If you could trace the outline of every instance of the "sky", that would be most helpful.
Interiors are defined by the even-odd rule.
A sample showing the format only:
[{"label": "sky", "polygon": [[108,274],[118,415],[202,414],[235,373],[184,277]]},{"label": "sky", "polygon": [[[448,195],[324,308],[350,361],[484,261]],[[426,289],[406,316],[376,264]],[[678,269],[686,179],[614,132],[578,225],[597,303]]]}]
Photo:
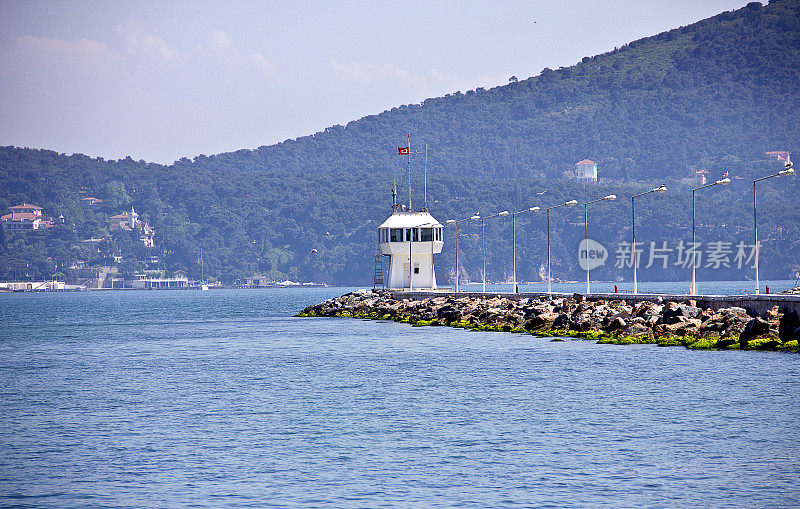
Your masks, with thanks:
[{"label": "sky", "polygon": [[505,84],[512,75],[522,79],[539,74],[544,67],[559,68],[635,40],[744,6],[748,0],[650,0],[406,1],[162,1],[0,1],[0,145],[42,148],[114,159],[127,157],[166,164],[180,158],[257,147],[307,135],[400,105],[455,92]]}]

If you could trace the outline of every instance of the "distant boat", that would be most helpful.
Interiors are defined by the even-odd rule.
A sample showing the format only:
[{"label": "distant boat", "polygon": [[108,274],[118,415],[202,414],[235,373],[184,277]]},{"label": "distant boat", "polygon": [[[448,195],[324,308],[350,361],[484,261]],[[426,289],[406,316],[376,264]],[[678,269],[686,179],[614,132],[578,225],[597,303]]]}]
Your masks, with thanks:
[{"label": "distant boat", "polygon": [[203,283],[201,286],[201,290],[204,291],[206,291],[210,289],[210,285],[206,283]]}]

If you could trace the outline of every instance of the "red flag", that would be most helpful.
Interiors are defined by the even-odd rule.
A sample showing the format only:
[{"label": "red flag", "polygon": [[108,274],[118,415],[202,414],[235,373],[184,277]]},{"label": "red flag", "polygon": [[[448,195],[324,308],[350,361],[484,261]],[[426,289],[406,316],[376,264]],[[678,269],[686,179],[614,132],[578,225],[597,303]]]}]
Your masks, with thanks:
[{"label": "red flag", "polygon": [[398,147],[398,155],[409,155],[409,147]]}]

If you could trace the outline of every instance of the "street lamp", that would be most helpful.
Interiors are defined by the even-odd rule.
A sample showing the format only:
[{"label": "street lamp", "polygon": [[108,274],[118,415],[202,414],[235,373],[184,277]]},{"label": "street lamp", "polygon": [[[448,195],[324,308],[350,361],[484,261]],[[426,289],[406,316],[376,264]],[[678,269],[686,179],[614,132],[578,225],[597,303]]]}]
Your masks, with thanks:
[{"label": "street lamp", "polygon": [[573,206],[578,204],[577,200],[571,200],[566,202],[559,205],[554,206],[547,209],[547,254],[548,276],[548,294],[551,294],[551,264],[550,241],[550,210],[564,206]]},{"label": "street lamp", "polygon": [[585,247],[587,255],[586,264],[586,294],[588,295],[590,291],[590,274],[588,252],[589,254],[588,243],[588,205],[602,201],[613,201],[617,199],[616,195],[608,195],[602,198],[591,201],[584,204],[585,210]]},{"label": "street lamp", "polygon": [[755,242],[754,246],[755,254],[755,291],[757,295],[760,292],[759,277],[759,265],[760,251],[758,242],[757,225],[756,189],[756,183],[760,181],[775,177],[795,174],[790,161],[785,164],[785,169],[774,174],[757,179],[753,181],[753,200],[754,222],[754,238]]},{"label": "street lamp", "polygon": [[455,248],[456,252],[455,259],[456,270],[455,277],[456,278],[455,291],[459,293],[459,274],[458,251],[458,224],[462,222],[472,220],[476,220],[480,219],[480,216],[476,214],[468,218],[460,220],[446,220],[445,223],[455,225]]},{"label": "street lamp", "polygon": [[512,218],[512,239],[513,273],[513,282],[512,293],[517,293],[516,270],[516,246],[515,223],[515,216],[522,213],[527,212],[532,212],[539,211],[541,207],[535,206],[519,211],[515,212],[511,214]]},{"label": "street lamp", "polygon": [[692,257],[691,261],[692,265],[692,281],[690,289],[690,295],[697,295],[696,274],[696,250],[695,223],[695,191],[717,185],[728,185],[732,181],[727,177],[709,184],[696,188],[692,189]]},{"label": "street lamp", "polygon": [[485,220],[490,218],[509,215],[509,211],[503,211],[498,213],[487,216],[480,217],[482,224],[482,245],[483,267],[483,274],[482,293],[486,293],[486,268],[485,245]]},{"label": "street lamp", "polygon": [[633,291],[634,295],[638,294],[637,270],[638,260],[638,254],[636,250],[635,231],[635,203],[634,199],[641,196],[652,193],[664,193],[667,187],[663,184],[659,187],[646,192],[640,193],[631,197],[632,205],[632,244],[633,266]]}]

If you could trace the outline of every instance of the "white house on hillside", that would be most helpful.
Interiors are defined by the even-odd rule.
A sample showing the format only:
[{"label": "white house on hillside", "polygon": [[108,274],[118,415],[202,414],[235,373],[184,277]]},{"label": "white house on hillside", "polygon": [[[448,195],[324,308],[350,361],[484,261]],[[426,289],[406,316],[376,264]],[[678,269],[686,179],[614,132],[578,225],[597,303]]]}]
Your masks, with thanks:
[{"label": "white house on hillside", "polygon": [[575,176],[578,183],[585,183],[592,182],[596,183],[598,180],[598,165],[593,161],[589,159],[585,159],[575,164]]}]

